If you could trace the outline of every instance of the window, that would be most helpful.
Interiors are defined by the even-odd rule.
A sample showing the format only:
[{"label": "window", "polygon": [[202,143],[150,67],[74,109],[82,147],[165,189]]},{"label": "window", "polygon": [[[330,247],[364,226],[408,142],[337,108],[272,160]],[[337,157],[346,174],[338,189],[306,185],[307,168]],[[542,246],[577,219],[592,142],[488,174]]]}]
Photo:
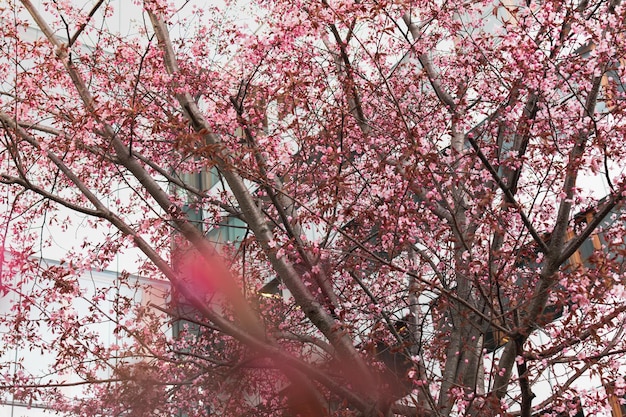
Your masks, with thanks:
[{"label": "window", "polygon": [[241,220],[235,217],[231,217],[229,216],[209,230],[206,235],[209,241],[220,244],[228,242],[238,244],[243,240],[248,230],[248,226]]}]

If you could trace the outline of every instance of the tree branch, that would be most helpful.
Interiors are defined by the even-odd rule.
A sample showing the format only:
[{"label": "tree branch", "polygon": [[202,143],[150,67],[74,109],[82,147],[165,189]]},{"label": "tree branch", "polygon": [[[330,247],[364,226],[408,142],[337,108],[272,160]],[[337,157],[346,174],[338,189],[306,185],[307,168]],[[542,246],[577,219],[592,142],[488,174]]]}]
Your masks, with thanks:
[{"label": "tree branch", "polygon": [[[418,53],[418,59],[428,77],[430,83],[440,101],[453,113],[457,110],[457,106],[453,97],[443,88],[438,80],[438,76],[433,66],[427,53]],[[413,22],[409,13],[405,13],[402,18],[411,33],[412,37],[416,40],[420,38],[419,29]]]}]

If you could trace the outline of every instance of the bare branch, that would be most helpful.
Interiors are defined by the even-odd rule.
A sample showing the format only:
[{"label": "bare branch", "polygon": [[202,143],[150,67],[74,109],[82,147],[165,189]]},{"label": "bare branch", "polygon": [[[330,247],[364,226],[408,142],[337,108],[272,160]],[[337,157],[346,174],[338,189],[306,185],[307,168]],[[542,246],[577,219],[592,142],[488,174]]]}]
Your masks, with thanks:
[{"label": "bare branch", "polygon": [[473,135],[467,135],[466,138],[469,141],[477,155],[494,180],[503,192],[507,200],[518,212],[522,221],[534,240],[541,250],[543,252],[547,254],[550,251],[548,247],[536,230],[524,212],[520,204],[517,202],[513,193],[500,177],[495,169],[486,157],[478,145]]},{"label": "bare branch", "polygon": [[69,40],[68,47],[69,48],[71,48],[74,44],[80,35],[84,30],[93,16],[94,16],[97,11],[104,2],[104,0],[98,0],[98,2],[93,6],[88,15],[87,19],[84,23],[83,22],[79,28]]}]

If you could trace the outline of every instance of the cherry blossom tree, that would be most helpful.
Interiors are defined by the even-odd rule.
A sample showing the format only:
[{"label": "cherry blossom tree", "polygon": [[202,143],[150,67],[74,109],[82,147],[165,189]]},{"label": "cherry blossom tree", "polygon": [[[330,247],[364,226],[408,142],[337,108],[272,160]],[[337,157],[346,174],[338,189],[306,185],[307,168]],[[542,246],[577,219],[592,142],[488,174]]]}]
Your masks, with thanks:
[{"label": "cherry blossom tree", "polygon": [[[15,300],[2,319],[4,343],[54,353],[50,375],[29,375],[16,361],[4,363],[0,391],[24,401],[44,401],[65,413],[84,416],[122,415],[343,416],[529,416],[544,409],[567,415],[582,404],[588,414],[607,412],[607,393],[624,395],[624,216],[620,208],[625,194],[624,105],[626,10],[619,0],[555,0],[257,1],[200,7],[191,2],[143,1],[128,7],[137,19],[126,33],[113,28],[120,11],[110,2],[10,1],[1,4],[0,108],[3,257],[1,291]],[[136,247],[145,258],[139,274],[171,283],[168,306],[138,304],[115,289],[139,286],[126,274],[111,288],[89,293],[76,284],[79,274],[107,267],[115,256]],[[61,263],[46,268],[36,258],[50,242],[32,224],[72,226],[68,211],[86,219],[94,234],[64,255]],[[105,344],[89,324],[112,320],[123,344]],[[69,307],[80,301],[90,313],[80,316]],[[68,395],[68,386],[85,387],[79,395]],[[171,320],[175,334],[162,329]]]}]

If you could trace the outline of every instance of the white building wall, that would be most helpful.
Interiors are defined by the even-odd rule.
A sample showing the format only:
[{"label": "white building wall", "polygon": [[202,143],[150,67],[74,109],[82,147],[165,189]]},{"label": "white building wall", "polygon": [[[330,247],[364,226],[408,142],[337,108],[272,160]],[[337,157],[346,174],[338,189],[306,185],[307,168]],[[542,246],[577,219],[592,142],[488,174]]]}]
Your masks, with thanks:
[{"label": "white building wall", "polygon": [[[135,304],[145,306],[152,304],[165,307],[169,291],[169,283],[165,281],[148,279],[136,276],[127,277],[127,284],[123,284],[118,273],[111,271],[87,271],[76,277],[74,283],[80,286],[82,295],[69,301],[57,304],[58,310],[78,318],[78,322],[84,322],[83,330],[94,332],[98,337],[98,341],[105,349],[115,345],[120,346],[122,352],[125,343],[131,344],[132,340],[114,331],[118,324],[135,318],[124,313],[118,317],[114,304],[116,296],[127,297]],[[19,362],[24,372],[34,376],[37,383],[44,383],[48,381],[62,381],[70,384],[84,382],[71,368],[61,369],[53,369],[56,351],[43,351],[28,339],[19,346],[1,342],[5,346],[0,352],[0,366],[2,366],[2,378],[0,384],[8,384],[17,370],[15,363]],[[27,404],[17,401],[9,394],[0,398],[0,416],[21,416],[34,417],[46,415],[46,409],[50,404],[39,403]],[[21,287],[22,294],[12,291],[0,298],[0,318],[14,317],[16,303],[23,297],[28,297],[29,288],[35,288],[39,285],[36,278]],[[87,318],[93,314],[90,310],[91,301],[96,294],[104,290],[109,290],[109,294],[104,301],[99,302],[98,307],[110,317],[94,323],[89,323]],[[45,319],[37,329],[37,337],[49,342],[58,339],[58,334],[54,335],[47,331]],[[83,384],[62,388],[63,395],[70,398],[81,396]],[[5,340],[16,330],[9,328],[6,324],[0,323],[0,338]],[[47,313],[51,313],[50,308],[43,313],[32,309],[29,319],[45,318]],[[163,315],[163,333],[170,335],[169,319]],[[5,286],[10,287],[16,284],[19,278],[16,274],[8,279],[13,283],[5,281]],[[58,262],[50,260],[40,260],[47,266],[59,266]],[[108,373],[101,371],[99,376],[103,379],[112,376]],[[3,273],[3,280],[8,277]],[[74,280],[70,275],[68,281]]]}]

